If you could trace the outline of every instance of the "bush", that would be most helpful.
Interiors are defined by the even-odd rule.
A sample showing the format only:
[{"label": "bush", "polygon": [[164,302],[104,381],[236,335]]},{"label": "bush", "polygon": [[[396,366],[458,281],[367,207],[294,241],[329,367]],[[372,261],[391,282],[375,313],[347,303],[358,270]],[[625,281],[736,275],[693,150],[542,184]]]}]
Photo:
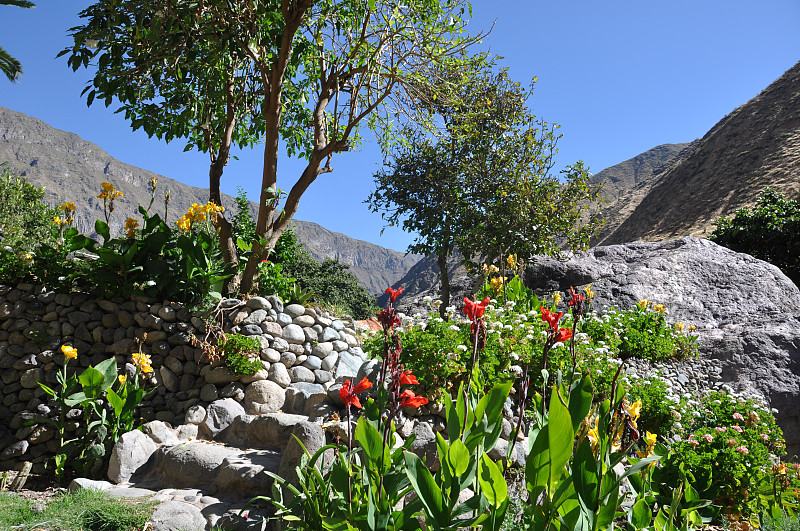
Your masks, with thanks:
[{"label": "bush", "polygon": [[722,218],[715,222],[716,228],[710,236],[711,240],[735,251],[749,254],[756,258],[766,261],[780,268],[796,285],[800,285],[800,200],[787,198],[784,193],[768,187],[761,192],[754,208],[745,207],[736,210],[732,218]]},{"label": "bush", "polygon": [[237,377],[254,374],[263,368],[259,357],[260,343],[255,337],[236,334],[228,334],[223,336],[220,342],[222,357],[226,367]]},{"label": "bush", "polygon": [[55,244],[57,233],[54,218],[58,215],[58,211],[42,202],[46,191],[42,188],[32,185],[24,178],[13,171],[8,163],[3,163],[0,167],[0,238],[2,246],[12,248],[13,252],[20,256],[33,251],[40,243]]},{"label": "bush", "polygon": [[673,452],[664,462],[662,474],[667,480],[679,477],[681,467],[694,478],[693,484],[697,490],[710,496],[730,514],[755,514],[766,509],[769,502],[775,495],[773,480],[773,460],[784,453],[785,447],[783,435],[771,412],[753,400],[745,400],[724,392],[712,392],[700,400],[688,405],[683,415],[684,426],[683,439],[672,446]]}]

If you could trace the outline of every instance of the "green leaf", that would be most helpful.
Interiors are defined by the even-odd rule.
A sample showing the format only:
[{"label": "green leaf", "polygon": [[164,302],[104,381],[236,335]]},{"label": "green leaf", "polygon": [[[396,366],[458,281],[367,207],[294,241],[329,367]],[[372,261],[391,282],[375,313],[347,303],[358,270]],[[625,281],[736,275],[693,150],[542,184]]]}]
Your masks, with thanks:
[{"label": "green leaf", "polygon": [[570,414],[572,421],[572,428],[574,432],[578,431],[581,423],[590,411],[593,398],[593,388],[590,377],[586,374],[580,381],[576,382],[575,387],[571,390],[568,405]]},{"label": "green leaf", "polygon": [[572,455],[574,436],[570,414],[568,410],[561,401],[557,392],[557,387],[554,387],[551,396],[549,415],[548,433],[551,463],[549,490],[553,491],[558,480],[564,472],[567,463]]},{"label": "green leaf", "polygon": [[456,439],[451,445],[447,453],[447,460],[454,475],[455,476],[460,476],[466,472],[469,467],[470,457],[469,452],[464,444],[460,439]]},{"label": "green leaf", "polygon": [[548,435],[550,426],[546,425],[540,429],[532,447],[526,463],[526,484],[528,492],[537,492],[548,487],[550,475],[550,460],[549,439]]},{"label": "green leaf", "polygon": [[639,499],[633,506],[630,512],[630,522],[634,527],[636,529],[643,529],[649,527],[652,520],[652,511],[650,507],[644,499]]},{"label": "green leaf", "polygon": [[362,416],[358,421],[355,431],[355,439],[364,450],[366,456],[382,475],[388,468],[390,462],[389,455],[389,447],[383,444],[382,437],[375,427]]},{"label": "green leaf", "polygon": [[102,373],[104,377],[103,390],[108,389],[117,379],[117,363],[115,357],[110,357],[97,365],[96,369]]},{"label": "green leaf", "polygon": [[105,378],[104,374],[95,368],[90,366],[80,375],[78,379],[87,398],[92,399],[96,399],[104,389]]},{"label": "green leaf", "polygon": [[106,398],[111,406],[114,410],[115,416],[119,417],[121,414],[125,405],[125,400],[116,393],[112,389],[108,389],[106,393]]},{"label": "green leaf", "polygon": [[84,392],[79,392],[71,395],[65,399],[65,405],[71,407],[90,401]]},{"label": "green leaf", "polygon": [[95,223],[95,231],[98,235],[103,236],[104,242],[110,239],[110,235],[109,226],[103,221],[98,219]]},{"label": "green leaf", "polygon": [[405,451],[404,456],[406,467],[406,472],[412,485],[414,490],[426,509],[429,515],[431,515],[435,521],[441,525],[445,525],[445,513],[442,493],[440,488],[436,484],[430,472],[423,462],[415,454]]},{"label": "green leaf", "polygon": [[504,503],[508,496],[508,488],[505,480],[497,465],[491,459],[485,452],[481,458],[479,468],[479,482],[483,493],[490,505],[497,508]]}]

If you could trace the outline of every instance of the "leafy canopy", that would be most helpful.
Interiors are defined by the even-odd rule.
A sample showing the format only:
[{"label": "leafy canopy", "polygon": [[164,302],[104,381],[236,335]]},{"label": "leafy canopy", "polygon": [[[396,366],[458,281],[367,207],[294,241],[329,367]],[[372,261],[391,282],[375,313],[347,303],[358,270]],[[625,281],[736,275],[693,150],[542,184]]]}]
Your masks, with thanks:
[{"label": "leafy canopy", "polygon": [[[253,0],[246,2],[179,0],[100,0],[80,13],[87,23],[71,30],[75,45],[66,51],[71,68],[96,67],[96,74],[84,91],[90,105],[97,97],[110,106],[115,99],[133,126],[165,140],[185,137],[188,149],[197,148],[211,155],[210,181],[212,201],[231,147],[264,144],[264,164],[254,246],[243,275],[241,288],[246,291],[252,284],[259,262],[275,243],[298,208],[300,198],[319,174],[331,171],[331,157],[360,143],[359,126],[366,120],[383,131],[385,140],[398,117],[413,113],[416,90],[435,81],[430,74],[436,64],[459,53],[476,40],[464,33],[467,0],[387,0]],[[304,158],[308,164],[288,191],[279,211],[281,192],[277,181],[278,153],[281,142],[289,155]]]},{"label": "leafy canopy", "polygon": [[376,189],[367,199],[373,211],[380,211],[387,222],[418,234],[409,251],[419,253],[449,253],[457,246],[469,261],[476,258],[489,261],[511,253],[526,258],[536,254],[555,254],[564,246],[576,248],[587,245],[593,226],[580,223],[582,209],[597,195],[588,187],[588,173],[580,162],[566,169],[561,178],[552,173],[558,138],[558,126],[537,118],[525,105],[532,94],[535,78],[528,89],[513,81],[505,70],[494,73],[487,61],[476,74],[452,68],[441,76],[447,80],[440,91],[429,93],[426,103],[432,121],[438,119],[442,124],[437,138],[418,128],[405,130],[405,143],[390,153],[387,168],[375,174]]}]

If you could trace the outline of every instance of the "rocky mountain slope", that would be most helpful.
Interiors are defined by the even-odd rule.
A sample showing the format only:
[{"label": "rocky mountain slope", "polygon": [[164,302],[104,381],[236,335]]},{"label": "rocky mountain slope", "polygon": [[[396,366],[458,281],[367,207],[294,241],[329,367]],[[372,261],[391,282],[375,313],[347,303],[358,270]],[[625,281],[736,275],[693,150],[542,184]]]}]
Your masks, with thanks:
[{"label": "rocky mountain slope", "polygon": [[[47,188],[46,201],[53,204],[69,201],[75,202],[77,228],[85,233],[93,233],[94,220],[103,217],[103,202],[96,198],[101,188],[99,183],[106,181],[113,183],[125,195],[115,202],[115,209],[110,224],[113,232],[121,232],[126,217],[135,215],[138,205],[148,205],[151,199],[148,184],[152,177],[158,178],[157,197],[152,209],[154,213],[164,214],[163,193],[169,189],[171,196],[167,214],[168,221],[175,221],[194,203],[205,203],[208,198],[207,189],[193,187],[143,169],[126,164],[112,157],[96,145],[84,140],[75,134],[55,129],[42,121],[0,106],[0,162],[8,162],[32,183]],[[295,220],[295,229],[299,239],[315,259],[334,258],[350,265],[352,271],[363,285],[372,293],[379,293],[402,276],[419,260],[419,256],[405,254],[329,231],[314,223]],[[222,200],[227,211],[233,207],[233,199],[227,195]]]},{"label": "rocky mountain slope", "polygon": [[671,167],[634,188],[605,210],[604,217],[613,221],[596,239],[595,244],[607,244],[643,240],[652,241],[670,239],[687,235],[704,236],[713,230],[712,220],[732,213],[738,208],[752,205],[763,188],[770,185],[795,197],[800,191],[800,79],[800,62],[754,98],[732,112],[713,127],[702,139],[691,144],[677,156]]}]

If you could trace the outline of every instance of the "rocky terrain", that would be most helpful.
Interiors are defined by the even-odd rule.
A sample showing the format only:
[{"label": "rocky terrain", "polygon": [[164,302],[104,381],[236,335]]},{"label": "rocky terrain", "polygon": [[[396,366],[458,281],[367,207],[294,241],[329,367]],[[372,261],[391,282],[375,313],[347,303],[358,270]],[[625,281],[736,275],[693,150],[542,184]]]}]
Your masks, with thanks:
[{"label": "rocky terrain", "polygon": [[733,213],[737,208],[753,205],[759,193],[768,185],[795,197],[800,190],[800,62],[758,95],[732,112],[718,123],[701,139],[689,145],[660,172],[628,189],[618,200],[604,209],[604,217],[610,222],[595,240],[595,244],[621,243],[640,240],[655,241],[690,235],[701,236],[709,234],[713,229],[712,220]]},{"label": "rocky terrain", "polygon": [[[46,201],[54,205],[68,200],[75,202],[77,227],[82,233],[91,234],[94,230],[94,221],[103,216],[103,202],[96,198],[102,181],[109,181],[125,194],[115,202],[115,211],[111,221],[112,234],[121,232],[126,217],[137,215],[138,205],[148,205],[150,201],[149,180],[158,177],[158,193],[152,211],[164,216],[163,192],[169,189],[171,196],[167,221],[175,221],[194,203],[205,203],[208,199],[208,189],[193,187],[143,169],[126,164],[112,157],[96,145],[86,141],[74,134],[56,129],[39,120],[0,106],[0,163],[7,162],[31,182],[46,189]],[[329,231],[314,223],[295,220],[295,229],[299,239],[315,259],[334,258],[350,265],[353,273],[371,293],[378,293],[403,276],[420,257],[395,251]],[[222,201],[229,212],[234,206],[232,197],[224,196]],[[254,213],[257,206],[251,204]]]}]

